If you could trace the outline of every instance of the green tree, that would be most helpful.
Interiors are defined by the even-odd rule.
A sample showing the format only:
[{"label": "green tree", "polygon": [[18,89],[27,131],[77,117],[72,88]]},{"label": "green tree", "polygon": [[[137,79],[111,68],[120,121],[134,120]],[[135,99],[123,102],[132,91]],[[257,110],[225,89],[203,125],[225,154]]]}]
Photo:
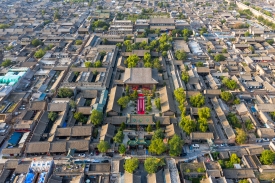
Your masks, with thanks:
[{"label": "green tree", "polygon": [[233,105],[234,103],[236,105],[241,103],[240,99],[238,98],[237,98],[233,101]]},{"label": "green tree", "polygon": [[183,143],[184,143],[179,136],[175,134],[168,142],[169,148],[169,155],[172,156],[179,156],[181,154],[182,150]]},{"label": "green tree", "polygon": [[237,132],[236,141],[238,144],[244,144],[246,142],[247,136],[247,135],[243,129],[239,128],[237,128],[236,131]]},{"label": "green tree", "polygon": [[190,77],[188,73],[189,72],[183,71],[181,77],[185,84],[188,83]]},{"label": "green tree", "polygon": [[160,121],[157,121],[156,124],[156,129],[160,129]]},{"label": "green tree", "polygon": [[271,45],[275,44],[274,43],[274,40],[272,39],[267,40],[265,41]]},{"label": "green tree", "polygon": [[97,68],[102,66],[102,64],[100,60],[97,60],[94,64],[95,67]]},{"label": "green tree", "polygon": [[160,109],[161,111],[161,105],[160,98],[156,98],[155,100],[155,104],[159,111]]},{"label": "green tree", "polygon": [[238,87],[237,82],[228,78],[224,77],[222,81],[222,82],[228,89],[233,90],[234,90]]},{"label": "green tree", "polygon": [[107,45],[108,43],[108,42],[107,38],[104,38],[102,42],[103,45]]},{"label": "green tree", "polygon": [[231,164],[239,164],[240,162],[240,158],[238,158],[238,156],[234,153],[232,153],[231,157],[230,155],[230,160]]},{"label": "green tree", "polygon": [[191,96],[190,99],[191,105],[194,107],[200,107],[204,105],[205,104],[205,100],[204,96],[200,93],[199,94]]},{"label": "green tree", "polygon": [[0,24],[0,29],[5,29],[10,27],[10,25],[8,24]]},{"label": "green tree", "polygon": [[74,100],[70,100],[69,104],[71,108],[75,109],[77,105],[75,101]]},{"label": "green tree", "polygon": [[132,99],[137,99],[138,98],[138,94],[137,90],[134,90],[132,94],[131,95]]},{"label": "green tree", "polygon": [[227,116],[227,118],[231,125],[235,128],[241,128],[242,126],[239,121],[239,120],[236,115],[237,114],[231,113],[230,112]]},{"label": "green tree", "polygon": [[166,151],[166,146],[163,141],[163,139],[159,138],[157,138],[152,140],[151,139],[151,143],[149,147],[149,152],[154,153],[158,155],[159,155]]},{"label": "green tree", "polygon": [[116,45],[120,50],[122,48],[122,44],[121,43],[117,43]]},{"label": "green tree", "polygon": [[251,36],[249,35],[251,34],[247,31],[248,32],[245,32],[244,36],[247,37]]},{"label": "green tree", "polygon": [[86,68],[88,68],[93,67],[93,63],[88,61],[87,60],[84,64]]},{"label": "green tree", "polygon": [[205,118],[199,118],[198,121],[199,128],[201,132],[206,132],[208,128],[208,126],[207,119]]},{"label": "green tree", "polygon": [[216,62],[223,61],[227,58],[222,54],[218,54],[214,56],[214,59]]},{"label": "green tree", "polygon": [[146,129],[147,132],[152,132],[152,126],[149,124]]},{"label": "green tree", "polygon": [[125,122],[122,122],[120,126],[120,128],[122,131],[126,129],[126,125]]},{"label": "green tree", "polygon": [[130,95],[129,94],[129,85],[126,85],[125,90],[126,96]]},{"label": "green tree", "polygon": [[106,153],[109,148],[110,148],[110,144],[106,141],[100,141],[100,142],[97,146],[98,150],[102,153]]},{"label": "green tree", "polygon": [[60,15],[58,11],[56,10],[54,14],[54,20],[60,19]]},{"label": "green tree", "polygon": [[222,51],[222,53],[228,53],[227,49],[225,48],[223,48]]},{"label": "green tree", "polygon": [[73,96],[74,94],[72,89],[68,88],[59,88],[58,92],[58,96],[61,98],[69,98]]},{"label": "green tree", "polygon": [[158,130],[154,131],[154,135],[153,135],[152,139],[163,139],[164,138],[164,134],[162,129],[156,129]]},{"label": "green tree", "polygon": [[200,35],[204,35],[202,34],[207,33],[207,28],[203,27],[200,31]]},{"label": "green tree", "polygon": [[163,57],[167,57],[168,53],[167,55],[167,51],[163,51],[162,54]]},{"label": "green tree", "polygon": [[175,98],[179,103],[183,103],[185,101],[186,97],[185,93],[183,88],[176,88],[178,89],[174,90],[174,94]]},{"label": "green tree", "polygon": [[124,144],[120,144],[119,147],[119,149],[118,150],[120,154],[125,154],[126,150],[126,148]]},{"label": "green tree", "polygon": [[177,60],[186,60],[187,56],[187,55],[184,51],[180,51],[178,49],[175,53],[175,56]]},{"label": "green tree", "polygon": [[180,127],[188,134],[189,134],[194,131],[195,131],[196,127],[196,123],[192,120],[191,119],[189,116],[183,116],[181,119],[180,123],[179,124]]},{"label": "green tree", "polygon": [[97,6],[97,10],[102,10],[104,8],[101,6]]},{"label": "green tree", "polygon": [[134,55],[130,55],[126,60],[126,65],[127,63],[128,68],[132,68],[136,66],[139,60],[139,58],[135,53]]},{"label": "green tree", "polygon": [[34,39],[31,41],[31,45],[32,45],[36,47],[43,44],[42,43],[39,39]]},{"label": "green tree", "polygon": [[85,122],[86,119],[85,118],[83,114],[84,113],[79,112],[75,112],[74,114],[74,118],[78,121],[83,122]]},{"label": "green tree", "polygon": [[150,157],[146,159],[144,163],[144,167],[145,171],[149,174],[155,173],[158,169],[158,167],[163,166],[161,165],[165,165],[165,163],[160,159],[154,157]]},{"label": "green tree", "polygon": [[199,167],[197,170],[197,172],[201,173],[205,172],[205,169],[203,167]]},{"label": "green tree", "polygon": [[51,111],[51,112],[48,113],[48,118],[53,122],[57,119],[58,115],[56,112]]},{"label": "green tree", "polygon": [[251,130],[255,127],[254,126],[251,120],[249,119],[245,121],[245,126],[247,130]]},{"label": "green tree", "polygon": [[210,108],[206,107],[202,107],[204,108],[199,108],[198,111],[199,118],[203,118],[208,119],[211,117],[211,112]]},{"label": "green tree", "polygon": [[203,62],[200,61],[196,63],[196,67],[203,67]]},{"label": "green tree", "polygon": [[130,102],[130,98],[127,96],[123,96],[125,97],[121,97],[117,102],[121,107],[122,105],[122,108],[126,108],[129,102]]},{"label": "green tree", "polygon": [[12,63],[10,59],[7,59],[3,61],[1,65],[1,66],[6,67],[10,66],[11,64],[12,66]]},{"label": "green tree", "polygon": [[231,93],[226,91],[222,91],[224,92],[221,92],[221,98],[225,101],[227,102],[231,100],[233,97]]},{"label": "green tree", "polygon": [[118,143],[122,143],[123,141],[124,136],[123,131],[121,131],[119,130],[113,138],[114,142]]},{"label": "green tree", "polygon": [[37,58],[42,58],[46,53],[43,49],[39,49],[39,50],[35,52],[34,56]]},{"label": "green tree", "polygon": [[94,109],[93,111],[92,109],[91,118],[90,116],[91,122],[95,125],[97,125],[101,123],[103,119],[103,113],[99,111]]},{"label": "green tree", "polygon": [[125,162],[124,167],[125,171],[130,172],[128,173],[132,173],[138,168],[139,162],[140,161],[136,158],[132,158],[130,159],[126,159]]},{"label": "green tree", "polygon": [[262,164],[267,165],[272,165],[275,159],[275,154],[270,150],[264,150],[261,154],[260,160]]},{"label": "green tree", "polygon": [[250,182],[246,179],[241,179],[243,180],[239,180],[238,183],[248,183]]},{"label": "green tree", "polygon": [[253,55],[255,52],[255,48],[254,47],[250,45],[248,48],[252,53]]},{"label": "green tree", "polygon": [[81,45],[82,44],[82,40],[76,40],[75,43],[75,45]]}]

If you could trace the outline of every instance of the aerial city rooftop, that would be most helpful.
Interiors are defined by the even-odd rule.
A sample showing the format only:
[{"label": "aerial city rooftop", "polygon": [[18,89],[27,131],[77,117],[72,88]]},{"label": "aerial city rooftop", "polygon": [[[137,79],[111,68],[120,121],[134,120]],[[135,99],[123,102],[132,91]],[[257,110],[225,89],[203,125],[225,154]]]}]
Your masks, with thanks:
[{"label": "aerial city rooftop", "polygon": [[64,0],[2,0],[0,6],[0,182],[7,183],[254,183],[275,182],[275,1],[191,0]]}]

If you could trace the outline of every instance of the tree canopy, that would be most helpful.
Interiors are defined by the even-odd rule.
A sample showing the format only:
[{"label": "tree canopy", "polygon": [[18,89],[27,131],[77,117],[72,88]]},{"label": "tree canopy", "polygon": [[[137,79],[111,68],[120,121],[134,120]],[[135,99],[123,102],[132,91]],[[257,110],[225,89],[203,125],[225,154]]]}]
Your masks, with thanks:
[{"label": "tree canopy", "polygon": [[216,62],[223,61],[227,58],[222,54],[218,54],[214,56],[214,59]]},{"label": "tree canopy", "polygon": [[184,102],[186,98],[185,97],[185,93],[183,88],[176,88],[178,89],[174,90],[174,94],[175,98],[179,103]]},{"label": "tree canopy", "polygon": [[42,43],[39,39],[34,39],[31,41],[31,45],[32,45],[36,47],[43,44]]},{"label": "tree canopy", "polygon": [[190,99],[191,105],[194,107],[201,107],[205,104],[205,100],[204,96],[200,93],[199,94],[191,96]]},{"label": "tree canopy", "polygon": [[183,71],[181,77],[185,84],[186,83],[188,82],[190,77],[188,73],[189,72]]},{"label": "tree canopy", "polygon": [[12,63],[10,59],[8,59],[4,60],[1,64],[1,66],[6,67],[10,66],[11,64],[12,66]]},{"label": "tree canopy", "polygon": [[98,150],[102,153],[106,153],[109,148],[110,148],[110,144],[106,141],[100,141],[100,142],[97,146]]},{"label": "tree canopy", "polygon": [[124,96],[120,98],[119,99],[117,102],[121,107],[122,105],[122,108],[126,108],[128,104],[130,101],[130,100],[129,96]]},{"label": "tree canopy", "polygon": [[82,40],[76,40],[75,43],[75,45],[81,45],[82,44]]},{"label": "tree canopy", "polygon": [[179,124],[180,127],[188,134],[189,134],[195,130],[196,128],[196,123],[192,120],[191,120],[190,116],[182,116],[181,120]]},{"label": "tree canopy", "polygon": [[119,149],[118,150],[120,154],[125,154],[126,150],[126,148],[124,144],[120,144],[119,147]]},{"label": "tree canopy", "polygon": [[123,131],[119,130],[113,138],[114,142],[118,143],[122,143],[123,141],[124,136]]},{"label": "tree canopy", "polygon": [[227,102],[231,100],[233,97],[231,93],[226,91],[222,91],[224,92],[221,92],[221,98],[225,101]]},{"label": "tree canopy", "polygon": [[153,157],[150,157],[146,159],[144,163],[144,167],[146,172],[149,174],[156,173],[158,169],[158,167],[165,165],[164,161],[161,159]]},{"label": "tree canopy", "polygon": [[154,135],[153,135],[152,139],[163,139],[164,138],[164,134],[162,129],[158,129],[154,131]]},{"label": "tree canopy", "polygon": [[168,143],[169,147],[169,155],[172,156],[178,156],[180,155],[182,151],[183,141],[179,136],[175,134],[169,141]]},{"label": "tree canopy", "polygon": [[91,122],[95,125],[97,125],[101,123],[103,119],[103,113],[99,111],[94,109],[91,114],[91,118],[90,116]]},{"label": "tree canopy", "polygon": [[203,65],[204,67],[203,62],[200,61],[196,63],[196,67],[203,67]]},{"label": "tree canopy", "polygon": [[125,162],[124,167],[125,171],[130,172],[128,173],[132,173],[138,168],[139,162],[140,161],[136,158],[132,158],[130,159],[126,159]]},{"label": "tree canopy", "polygon": [[58,115],[56,112],[50,111],[48,114],[48,118],[53,122],[57,119]]},{"label": "tree canopy", "polygon": [[209,112],[211,112],[210,108],[206,107],[202,107],[204,108],[199,108],[198,111],[199,118],[203,118],[208,119],[211,117],[211,113]]},{"label": "tree canopy", "polygon": [[236,81],[234,80],[232,80],[226,77],[224,77],[222,81],[222,82],[227,88],[231,90],[235,90],[238,86]]},{"label": "tree canopy", "polygon": [[151,140],[151,143],[149,147],[149,152],[154,153],[158,155],[159,155],[166,151],[166,146],[163,141],[163,139],[158,138],[156,139]]},{"label": "tree canopy", "polygon": [[87,120],[83,114],[84,113],[79,112],[75,112],[74,114],[74,118],[78,121],[82,122],[82,123],[86,121]]},{"label": "tree canopy", "polygon": [[74,94],[72,89],[68,88],[59,88],[58,92],[58,96],[61,98],[69,98],[73,96]]},{"label": "tree canopy", "polygon": [[177,60],[186,60],[187,56],[186,52],[177,50],[175,53],[175,56]]},{"label": "tree canopy", "polygon": [[237,127],[236,132],[237,132],[236,141],[238,144],[244,144],[246,142],[247,136],[246,132],[242,129],[238,128]]},{"label": "tree canopy", "polygon": [[274,152],[273,152],[270,150],[264,150],[261,155],[260,160],[262,164],[267,165],[272,165],[275,159],[275,155]]},{"label": "tree canopy", "polygon": [[34,56],[36,57],[34,58],[42,58],[46,53],[43,49],[39,49],[39,50],[35,52]]},{"label": "tree canopy", "polygon": [[135,53],[134,55],[130,55],[126,60],[126,63],[129,69],[130,68],[136,67],[137,64],[139,60],[139,58]]}]

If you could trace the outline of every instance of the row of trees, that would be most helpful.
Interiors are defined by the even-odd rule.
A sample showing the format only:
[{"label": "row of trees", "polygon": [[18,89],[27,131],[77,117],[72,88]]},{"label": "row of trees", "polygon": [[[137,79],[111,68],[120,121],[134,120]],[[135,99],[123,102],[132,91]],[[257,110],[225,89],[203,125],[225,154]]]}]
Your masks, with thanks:
[{"label": "row of trees", "polygon": [[91,67],[97,68],[102,67],[102,62],[99,60],[97,60],[97,61],[93,63],[89,61],[86,61],[84,64],[86,68],[93,68]]},{"label": "row of trees", "polygon": [[[158,168],[165,165],[164,159],[154,158],[156,157],[149,157],[151,158],[147,158],[144,163],[144,168],[147,173],[150,174],[157,172]],[[130,158],[132,159],[128,159],[125,161],[124,168],[125,170],[130,173],[134,173],[134,171],[138,168],[139,164],[139,160],[136,158]]]}]

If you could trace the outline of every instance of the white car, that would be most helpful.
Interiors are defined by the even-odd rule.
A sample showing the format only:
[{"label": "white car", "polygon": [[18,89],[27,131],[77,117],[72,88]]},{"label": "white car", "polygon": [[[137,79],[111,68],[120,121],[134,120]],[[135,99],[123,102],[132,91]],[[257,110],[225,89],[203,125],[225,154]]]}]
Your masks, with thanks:
[{"label": "white car", "polygon": [[269,142],[270,140],[267,138],[266,138],[261,139],[265,142]]},{"label": "white car", "polygon": [[87,156],[83,153],[82,153],[77,156],[81,157],[83,157]]},{"label": "white car", "polygon": [[195,148],[199,148],[199,144],[192,144],[192,147]]},{"label": "white car", "polygon": [[275,142],[275,138],[272,138],[272,142]]}]

